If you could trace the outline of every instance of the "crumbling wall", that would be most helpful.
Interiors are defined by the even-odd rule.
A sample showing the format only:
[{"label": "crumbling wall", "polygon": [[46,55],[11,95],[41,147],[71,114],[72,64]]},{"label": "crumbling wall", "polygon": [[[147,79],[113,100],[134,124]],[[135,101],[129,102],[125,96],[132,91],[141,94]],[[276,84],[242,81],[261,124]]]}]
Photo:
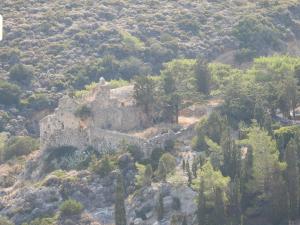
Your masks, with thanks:
[{"label": "crumbling wall", "polygon": [[94,104],[93,106],[92,104],[93,123],[97,126],[103,129],[114,130],[118,131],[125,132],[143,127],[143,114],[137,107],[133,106],[129,106],[125,107],[121,106],[115,107],[117,106],[113,106],[102,108],[104,107],[100,104]]},{"label": "crumbling wall", "polygon": [[108,152],[117,151],[121,150],[124,144],[131,144],[136,145],[141,147],[145,144],[146,140],[144,139],[133,136],[115,131],[110,131],[97,128],[93,129],[95,130],[91,130],[91,145],[96,149],[101,152]]},{"label": "crumbling wall", "polygon": [[72,129],[67,129],[63,130],[58,130],[52,133],[43,143],[43,149],[51,149],[66,146],[72,146],[80,150],[85,150],[91,144],[89,132],[86,130]]},{"label": "crumbling wall", "polygon": [[[110,87],[102,79],[101,82],[84,98],[77,100],[73,99],[68,96],[63,97],[59,102],[59,105],[53,114],[46,117],[40,121],[40,133],[41,147],[43,150],[51,148],[55,148],[65,146],[74,146],[80,150],[84,150],[90,145],[99,151],[106,152],[119,150],[124,143],[137,145],[144,149],[151,148],[148,146],[157,145],[154,139],[152,143],[140,138],[123,133],[132,130],[142,128],[146,121],[144,113],[139,108],[134,105],[126,105],[116,99],[112,99],[110,96]],[[75,112],[85,103],[91,110],[91,114],[88,119],[83,120],[75,116]]]}]

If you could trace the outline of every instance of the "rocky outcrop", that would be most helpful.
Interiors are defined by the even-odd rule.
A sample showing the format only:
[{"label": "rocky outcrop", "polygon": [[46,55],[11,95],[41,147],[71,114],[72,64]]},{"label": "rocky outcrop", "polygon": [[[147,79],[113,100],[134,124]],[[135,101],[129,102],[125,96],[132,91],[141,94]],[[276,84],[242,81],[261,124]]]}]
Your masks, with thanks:
[{"label": "rocky outcrop", "polygon": [[[128,219],[135,224],[141,225],[156,224],[170,224],[171,218],[174,214],[179,214],[186,215],[190,224],[193,219],[195,214],[196,204],[196,199],[197,193],[188,187],[186,186],[176,186],[166,183],[156,184],[149,187],[146,187],[138,191],[128,205]],[[156,209],[158,200],[159,193],[163,194],[164,215],[164,219],[158,223],[157,220],[157,213]]]},{"label": "rocky outcrop", "polygon": [[[42,180],[33,185],[27,184],[26,182],[16,184],[13,188],[4,190],[3,193],[0,193],[1,198],[0,203],[0,215],[4,215],[10,218],[17,225],[21,225],[23,222],[30,221],[36,218],[41,218],[46,216],[50,216],[57,212],[62,201],[71,198],[81,202],[84,206],[85,212],[89,214],[93,214],[93,212],[98,212],[104,209],[109,208],[114,204],[115,182],[117,176],[117,172],[113,172],[108,176],[102,178],[87,171],[82,171],[80,172],[74,171],[64,172],[64,175],[60,174],[59,176],[54,173],[47,176]],[[126,162],[126,166],[123,166],[121,172],[124,177],[126,192],[131,194],[134,189],[134,185],[135,169],[131,159],[125,155],[120,158],[120,163]],[[98,214],[98,219],[96,218],[87,221],[107,221],[112,222],[114,218],[112,213],[104,215]],[[83,222],[79,225],[92,224],[95,224],[91,222]]]}]

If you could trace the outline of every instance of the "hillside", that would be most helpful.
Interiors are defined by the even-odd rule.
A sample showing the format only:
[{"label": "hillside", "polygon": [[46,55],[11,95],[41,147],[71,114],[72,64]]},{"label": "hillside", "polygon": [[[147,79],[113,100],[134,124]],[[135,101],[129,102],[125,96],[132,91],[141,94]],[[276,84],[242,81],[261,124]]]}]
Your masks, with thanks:
[{"label": "hillside", "polygon": [[4,40],[0,42],[0,225],[282,225],[299,224],[300,218],[300,0],[294,0],[70,0],[0,0],[0,13],[4,18]]},{"label": "hillside", "polygon": [[[238,65],[247,62],[256,56],[273,54],[275,52],[295,55],[299,53],[300,20],[299,13],[300,6],[298,0],[256,1],[192,1],[188,0],[172,1],[75,1],[13,1],[5,0],[0,3],[2,13],[5,21],[4,26],[5,39],[0,43],[0,77],[18,85],[18,87],[5,83],[13,93],[11,98],[21,102],[21,108],[12,106],[5,107],[1,113],[1,125],[7,131],[17,134],[25,134],[38,135],[37,121],[51,110],[55,108],[61,92],[77,89],[82,89],[85,85],[98,80],[101,76],[108,80],[113,79],[132,79],[134,75],[149,74],[160,74],[163,64],[177,58],[192,58],[203,56],[210,61],[216,61]],[[31,76],[29,82],[10,77],[10,71],[19,71],[14,74],[23,74],[25,69]],[[38,108],[33,101],[39,101]]]},{"label": "hillside", "polygon": [[[238,49],[239,42],[233,33],[234,26],[246,16],[257,18],[263,23],[271,25],[280,32],[278,46],[262,46],[267,50],[263,54],[275,51],[283,52],[296,51],[293,47],[289,49],[288,44],[298,39],[300,34],[299,2],[295,0],[283,1],[228,1],[193,1],[189,0],[171,1],[139,1],[135,0],[123,1],[67,1],[12,1],[4,0],[1,4],[1,11],[5,18],[5,40],[1,44],[1,75],[6,75],[10,65],[18,61],[33,66],[38,83],[37,87],[47,87],[52,86],[53,82],[64,81],[67,71],[78,64],[82,66],[110,55],[114,56],[123,63],[120,74],[115,73],[107,75],[114,78],[135,75],[131,64],[143,65],[149,73],[158,73],[162,63],[177,57],[194,58],[201,54],[210,59],[214,59],[229,51]],[[127,75],[125,69],[129,70]]]}]

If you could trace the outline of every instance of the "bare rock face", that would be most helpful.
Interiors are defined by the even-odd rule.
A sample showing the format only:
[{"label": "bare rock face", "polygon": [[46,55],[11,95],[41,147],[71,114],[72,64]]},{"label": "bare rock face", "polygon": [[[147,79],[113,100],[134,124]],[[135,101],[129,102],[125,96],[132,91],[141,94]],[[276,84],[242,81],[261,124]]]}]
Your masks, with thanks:
[{"label": "bare rock face", "polygon": [[[86,213],[77,218],[67,218],[58,222],[62,225],[70,224],[83,225],[98,225],[98,221],[107,221],[112,222],[114,218],[112,212],[105,215],[94,213],[106,208],[111,208],[115,200],[115,183],[118,172],[114,171],[107,176],[102,178],[85,170],[82,171],[72,171],[66,172],[62,171],[58,171],[48,175],[36,183],[30,184],[29,180],[17,183],[14,187],[0,192],[0,214],[9,217],[16,225],[20,225],[24,222],[32,221],[37,218],[42,218],[46,216],[50,216],[59,211],[59,207],[62,202],[70,198],[78,201],[82,203]],[[130,194],[134,189],[135,170],[132,160],[128,155],[120,156],[120,162],[126,162],[127,166],[120,171],[124,177],[126,193]]]},{"label": "bare rock face", "polygon": [[94,219],[91,215],[87,213],[83,213],[83,214],[75,216],[65,218],[61,218],[58,222],[57,225],[79,225],[77,224],[84,225],[102,225],[99,222]]},{"label": "bare rock face", "polygon": [[[196,200],[197,193],[188,187],[186,186],[173,186],[167,183],[162,184],[158,184],[154,186],[146,187],[140,190],[138,195],[133,198],[127,208],[128,218],[134,224],[170,224],[171,218],[174,214],[178,213],[186,215],[189,222],[193,219],[196,207]],[[159,193],[163,194],[164,216],[164,220],[159,223],[155,220],[157,220],[157,214],[156,209]],[[177,204],[179,199],[179,205]]]},{"label": "bare rock face", "polygon": [[30,188],[25,188],[18,191],[9,195],[4,195],[2,203],[4,208],[0,211],[2,215],[6,215],[10,217],[16,224],[20,224],[25,221],[30,221],[36,218],[42,217],[46,215],[50,215],[54,213],[57,209],[61,200],[62,200],[61,196],[58,190],[54,187],[42,187],[37,189],[28,187]]}]

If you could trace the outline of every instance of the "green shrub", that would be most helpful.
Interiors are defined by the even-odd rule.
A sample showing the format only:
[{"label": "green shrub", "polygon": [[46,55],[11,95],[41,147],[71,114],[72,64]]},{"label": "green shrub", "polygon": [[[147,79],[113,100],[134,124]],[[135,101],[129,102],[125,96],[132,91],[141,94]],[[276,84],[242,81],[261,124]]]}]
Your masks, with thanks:
[{"label": "green shrub", "polygon": [[46,94],[33,94],[24,102],[23,103],[30,108],[36,110],[42,110],[53,107],[54,106],[54,102],[50,99],[48,97]]},{"label": "green shrub", "polygon": [[29,223],[24,223],[21,225],[54,225],[58,224],[56,222],[57,218],[53,217],[54,218],[39,218],[35,219]]},{"label": "green shrub", "polygon": [[233,34],[238,40],[240,44],[240,48],[248,49],[255,52],[264,54],[270,49],[274,49],[278,48],[279,44],[280,33],[272,23],[263,18],[259,17],[249,17],[249,16],[241,19],[239,23],[234,28]]},{"label": "green shrub", "polygon": [[19,86],[15,85],[3,80],[0,80],[0,104],[9,105],[17,104],[19,103],[19,99],[21,92],[21,90]]},{"label": "green shrub", "polygon": [[80,215],[83,210],[83,205],[79,202],[75,200],[71,199],[64,201],[60,206],[60,214],[61,216],[65,216]]},{"label": "green shrub", "polygon": [[162,155],[159,161],[159,164],[164,164],[164,166],[166,170],[167,173],[173,173],[175,171],[176,165],[176,160],[174,156],[168,153],[166,153]]},{"label": "green shrub", "polygon": [[143,151],[142,150],[139,146],[135,145],[128,145],[126,149],[131,155],[133,157],[134,161],[141,161],[143,159],[144,155]]},{"label": "green shrub", "polygon": [[10,117],[9,116],[7,112],[0,112],[0,132],[2,132],[8,122]]},{"label": "green shrub", "polygon": [[165,152],[163,149],[159,148],[154,148],[156,149],[152,149],[154,150],[152,151],[150,159],[151,159],[151,165],[154,170],[156,170],[158,166],[159,160],[161,157]]},{"label": "green shrub", "polygon": [[13,223],[5,217],[0,216],[0,225],[14,225],[14,223]]},{"label": "green shrub", "polygon": [[165,151],[168,151],[169,152],[173,150],[175,145],[175,141],[173,139],[169,139],[165,141],[164,144]]},{"label": "green shrub", "polygon": [[251,61],[255,56],[256,55],[256,51],[250,49],[244,48],[243,48],[239,50],[235,53],[235,61],[241,64],[242,63]]},{"label": "green shrub", "polygon": [[33,73],[31,69],[28,69],[30,68],[21,64],[17,64],[12,67],[11,68],[9,72],[9,76],[11,80],[18,82],[25,85],[30,83],[33,77]]},{"label": "green shrub", "polygon": [[104,177],[108,175],[109,175],[109,173],[115,169],[115,163],[107,156],[106,155],[103,159],[99,160],[98,160],[94,157],[92,160],[90,167],[93,172],[99,175],[101,176],[99,177]]},{"label": "green shrub", "polygon": [[77,110],[76,109],[75,116],[80,118],[82,119],[86,119],[89,118],[92,114],[91,108],[90,107],[86,105],[84,105],[80,106]]},{"label": "green shrub", "polygon": [[9,63],[7,64],[12,65],[18,63],[20,60],[20,53],[19,49],[15,49],[10,47],[6,48],[2,48],[0,54],[0,61],[3,63]]},{"label": "green shrub", "polygon": [[29,154],[34,150],[38,149],[38,144],[37,140],[27,136],[16,136],[11,138],[10,138],[5,145],[3,149],[3,155],[1,158],[5,159],[3,160],[8,160],[14,157],[16,157]]},{"label": "green shrub", "polygon": [[71,146],[61,146],[59,147],[50,149],[46,149],[48,154],[45,159],[44,167],[43,169],[45,173],[60,169],[65,170],[75,169],[75,167],[79,164],[76,160],[76,153],[78,152],[76,147]]},{"label": "green shrub", "polygon": [[179,28],[187,32],[191,32],[193,34],[198,34],[199,30],[199,25],[196,21],[195,19],[190,19],[187,18],[180,20],[178,23]]},{"label": "green shrub", "polygon": [[134,51],[141,50],[145,47],[143,42],[138,38],[125,31],[121,31],[120,33],[123,41],[124,46],[130,50]]},{"label": "green shrub", "polygon": [[280,129],[275,130],[274,134],[277,146],[279,150],[280,154],[280,158],[282,158],[285,154],[285,150],[287,145],[290,141],[290,140],[294,138],[298,138],[300,133],[300,128],[297,126],[289,126],[285,127],[281,127]]},{"label": "green shrub", "polygon": [[121,79],[117,79],[119,80],[112,80],[108,83],[110,83],[110,86],[113,90],[113,88],[117,88],[129,85],[130,83],[128,81]]}]

